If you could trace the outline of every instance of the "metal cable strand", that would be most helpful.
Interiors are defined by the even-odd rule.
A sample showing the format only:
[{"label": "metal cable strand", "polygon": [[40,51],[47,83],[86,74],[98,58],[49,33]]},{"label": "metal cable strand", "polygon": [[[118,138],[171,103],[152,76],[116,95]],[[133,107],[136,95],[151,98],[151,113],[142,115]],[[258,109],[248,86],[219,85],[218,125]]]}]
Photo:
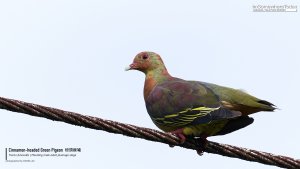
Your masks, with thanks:
[{"label": "metal cable strand", "polygon": [[[0,108],[15,112],[17,112],[39,117],[50,119],[56,121],[60,121],[71,124],[84,127],[93,129],[106,131],[112,133],[118,134],[122,134],[127,136],[140,138],[152,141],[164,143],[173,146],[179,146],[184,148],[198,150],[198,142],[194,139],[188,139],[184,144],[180,144],[179,138],[171,134],[162,132],[155,130],[122,123],[109,120],[105,120],[97,117],[87,116],[76,113],[61,110],[54,108],[39,105],[0,97]],[[244,160],[262,163],[264,164],[276,166],[284,168],[296,168],[300,169],[300,160],[294,159],[289,157],[276,155],[268,153],[234,146],[208,141],[204,149],[205,152],[210,153],[217,154],[229,157],[242,159]]]}]

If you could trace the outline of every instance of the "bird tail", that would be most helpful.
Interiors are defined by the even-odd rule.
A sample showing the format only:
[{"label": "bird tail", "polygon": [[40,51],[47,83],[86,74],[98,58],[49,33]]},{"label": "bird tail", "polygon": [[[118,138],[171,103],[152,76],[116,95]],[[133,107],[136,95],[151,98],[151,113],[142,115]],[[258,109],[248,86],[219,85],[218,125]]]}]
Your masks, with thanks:
[{"label": "bird tail", "polygon": [[273,111],[278,108],[273,104],[265,100],[258,100],[257,103],[258,103],[262,106],[261,107],[265,109],[264,111]]}]

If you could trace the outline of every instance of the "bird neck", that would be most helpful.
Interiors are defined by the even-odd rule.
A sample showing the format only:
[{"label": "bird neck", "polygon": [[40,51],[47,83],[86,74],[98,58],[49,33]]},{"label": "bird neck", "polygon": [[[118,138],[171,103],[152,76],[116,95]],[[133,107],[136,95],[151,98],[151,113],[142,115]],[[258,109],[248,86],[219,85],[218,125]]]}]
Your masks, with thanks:
[{"label": "bird neck", "polygon": [[162,83],[172,79],[173,77],[170,75],[165,67],[161,68],[159,68],[152,70],[150,70],[145,73],[146,75],[144,86],[144,99],[146,100],[151,92],[155,86]]}]

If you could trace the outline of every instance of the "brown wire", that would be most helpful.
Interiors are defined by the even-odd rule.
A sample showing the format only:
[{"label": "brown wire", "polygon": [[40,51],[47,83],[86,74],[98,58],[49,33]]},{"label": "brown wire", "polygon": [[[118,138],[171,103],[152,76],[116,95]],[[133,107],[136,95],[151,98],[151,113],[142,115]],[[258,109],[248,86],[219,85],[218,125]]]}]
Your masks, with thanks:
[{"label": "brown wire", "polygon": [[[60,121],[71,124],[88,128],[99,130],[103,130],[108,132],[117,134],[121,134],[132,137],[140,138],[152,141],[159,142],[171,145],[183,147],[184,148],[197,150],[197,141],[194,139],[188,139],[184,144],[180,144],[179,138],[171,134],[162,132],[155,130],[122,123],[109,120],[105,120],[97,117],[87,116],[76,113],[61,110],[54,108],[39,105],[0,97],[0,108],[15,112],[17,112],[39,117],[50,119],[56,121]],[[284,168],[296,168],[300,169],[300,160],[294,159],[289,157],[277,155],[239,147],[208,141],[204,149],[205,152],[210,153],[217,154],[229,157],[242,159],[249,161],[258,162],[264,164],[276,166]]]}]

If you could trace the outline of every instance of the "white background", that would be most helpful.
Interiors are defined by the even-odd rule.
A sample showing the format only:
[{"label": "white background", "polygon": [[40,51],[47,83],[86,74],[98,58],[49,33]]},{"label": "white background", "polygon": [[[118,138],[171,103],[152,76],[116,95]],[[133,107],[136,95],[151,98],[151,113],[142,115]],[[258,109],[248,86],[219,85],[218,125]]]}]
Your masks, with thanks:
[{"label": "white background", "polygon": [[[124,67],[130,64],[137,53],[147,50],[159,53],[163,58],[170,73],[174,76],[191,80],[199,80],[242,89],[258,97],[273,102],[281,109],[274,112],[262,112],[252,115],[255,119],[254,123],[246,128],[225,136],[210,137],[209,140],[299,158],[300,127],[299,96],[300,49],[299,45],[300,13],[252,13],[252,5],[262,4],[258,1],[202,1],[140,1],[136,0],[128,1],[115,0],[105,1],[88,0],[84,1],[58,0],[12,0],[6,1],[0,0],[0,96],[39,104],[136,125],[157,129],[152,123],[146,111],[142,94],[144,79],[144,75],[138,71],[124,72]],[[132,169],[149,168],[221,168],[225,169],[240,168],[272,168],[261,164],[206,153],[200,157],[193,151],[176,147],[171,148],[167,145],[84,128],[22,114],[0,110],[1,121],[0,126],[0,168],[74,168],[128,168]],[[74,158],[36,158],[34,163],[5,163],[4,150],[10,148],[28,148],[51,147],[57,148],[80,147],[83,151]],[[298,1],[267,1],[266,5],[300,5]]]}]

